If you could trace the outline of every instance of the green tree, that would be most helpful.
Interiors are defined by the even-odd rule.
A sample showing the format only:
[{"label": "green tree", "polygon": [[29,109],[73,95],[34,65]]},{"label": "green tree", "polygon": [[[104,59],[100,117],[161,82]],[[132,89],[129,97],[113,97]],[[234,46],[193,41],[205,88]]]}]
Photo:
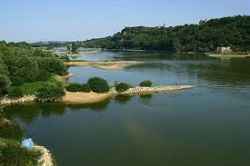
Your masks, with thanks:
[{"label": "green tree", "polygon": [[162,50],[172,52],[205,52],[216,51],[216,47],[226,46],[230,46],[236,51],[250,51],[250,16],[236,16],[232,17],[227,17],[202,21],[198,24],[185,25],[172,27],[130,27],[124,28],[121,32],[105,38],[96,39],[88,40],[83,43],[85,47],[108,48],[117,49],[133,49],[156,50]]},{"label": "green tree", "polygon": [[109,85],[107,81],[105,79],[97,77],[94,77],[89,79],[87,84],[89,85],[90,89],[94,92],[101,93],[108,92],[109,90]]},{"label": "green tree", "polygon": [[123,92],[129,89],[130,88],[132,88],[132,86],[126,83],[119,83],[115,85],[115,87],[116,91],[121,92]]},{"label": "green tree", "polygon": [[0,75],[0,97],[1,97],[7,94],[8,93],[8,89],[9,89],[11,83],[8,77],[4,75]]},{"label": "green tree", "polygon": [[25,55],[20,55],[18,56],[9,56],[7,62],[8,67],[10,75],[9,75],[11,80],[13,84],[19,85],[26,82],[31,82],[36,80],[39,72],[39,70],[37,62],[31,58]]}]

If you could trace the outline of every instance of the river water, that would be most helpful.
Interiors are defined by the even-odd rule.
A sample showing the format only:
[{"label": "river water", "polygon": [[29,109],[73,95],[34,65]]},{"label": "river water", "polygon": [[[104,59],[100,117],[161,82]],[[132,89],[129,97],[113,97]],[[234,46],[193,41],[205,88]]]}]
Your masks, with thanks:
[{"label": "river water", "polygon": [[25,130],[27,137],[32,137],[36,143],[47,146],[55,156],[59,166],[140,166],[167,166],[181,166],[185,165],[196,166],[237,166],[250,165],[250,59],[242,59],[222,60],[206,58],[169,55],[165,53],[144,53],[101,52],[91,55],[85,55],[75,58],[83,60],[142,60],[146,63],[115,71],[98,69],[90,67],[72,67],[68,70],[75,75],[68,81],[82,83],[87,81],[90,77],[99,76],[108,80],[111,84],[117,81],[124,81],[134,85],[144,80],[152,80],[155,85],[166,84],[187,84],[195,86],[189,90],[164,94],[155,94],[151,96],[124,98],[118,98],[98,104],[86,106],[67,106],[59,104],[37,104],[7,107],[5,110],[9,117],[14,118]]}]

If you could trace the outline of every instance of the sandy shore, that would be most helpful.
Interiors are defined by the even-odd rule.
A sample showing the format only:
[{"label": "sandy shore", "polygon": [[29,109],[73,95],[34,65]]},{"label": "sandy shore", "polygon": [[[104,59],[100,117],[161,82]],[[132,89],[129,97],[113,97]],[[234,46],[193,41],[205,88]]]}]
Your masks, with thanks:
[{"label": "sandy shore", "polygon": [[41,156],[38,161],[38,166],[54,166],[53,159],[51,154],[48,149],[43,146],[39,146],[37,145],[32,148],[35,150],[41,152],[42,155]]},{"label": "sandy shore", "polygon": [[100,93],[102,94],[92,92],[88,93],[80,92],[66,92],[65,96],[63,97],[62,102],[66,104],[92,104],[104,101],[112,97],[112,93],[111,92],[107,93]]},{"label": "sandy shore", "polygon": [[144,63],[143,62],[135,61],[72,61],[68,62],[63,63],[67,66],[89,66],[101,69],[112,70],[118,70],[123,69],[130,66],[140,64]]}]

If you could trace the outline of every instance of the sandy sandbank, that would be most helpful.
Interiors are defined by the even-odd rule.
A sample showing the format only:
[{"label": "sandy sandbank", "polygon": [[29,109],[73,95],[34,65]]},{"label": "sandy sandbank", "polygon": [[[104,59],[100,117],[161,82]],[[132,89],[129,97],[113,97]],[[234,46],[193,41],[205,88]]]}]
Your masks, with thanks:
[{"label": "sandy sandbank", "polygon": [[104,101],[112,97],[112,93],[111,92],[105,93],[96,93],[92,92],[88,93],[80,92],[66,92],[65,96],[63,97],[62,102],[66,104],[92,104]]},{"label": "sandy sandbank", "polygon": [[119,95],[127,95],[131,96],[138,95],[143,95],[147,94],[160,93],[176,91],[190,89],[194,86],[188,85],[169,85],[167,86],[147,87],[137,87],[131,88],[124,92],[120,93],[118,92],[113,88],[107,93],[100,93],[102,94],[92,92],[88,93],[80,92],[66,92],[66,95],[64,96],[62,101],[67,104],[92,104],[101,102],[116,96]]},{"label": "sandy sandbank", "polygon": [[127,67],[139,64],[143,64],[143,62],[137,61],[71,61],[63,63],[67,66],[89,66],[101,69],[112,70],[118,70],[123,69]]}]

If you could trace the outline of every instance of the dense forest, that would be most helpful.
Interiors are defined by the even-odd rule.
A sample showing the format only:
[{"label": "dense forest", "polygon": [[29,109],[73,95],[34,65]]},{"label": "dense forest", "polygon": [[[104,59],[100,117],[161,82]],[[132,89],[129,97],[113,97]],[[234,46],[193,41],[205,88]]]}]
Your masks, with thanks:
[{"label": "dense forest", "polygon": [[29,44],[23,42],[21,43],[8,43],[4,42],[0,42],[0,97],[8,93],[11,87],[19,87],[25,84],[44,81],[48,81],[52,75],[60,75],[65,74],[66,70],[62,60],[58,57],[50,52],[44,51],[37,49],[32,48]]},{"label": "dense forest", "polygon": [[120,32],[108,37],[104,38],[94,39],[84,42],[84,47],[93,47],[111,49],[132,49],[155,50],[161,50],[175,52],[211,52],[215,51],[219,47],[225,46],[229,46],[236,52],[245,52],[250,50],[250,16],[236,16],[232,17],[226,17],[217,19],[205,20],[200,21],[199,24],[186,25],[171,27],[141,27],[143,26],[135,27],[128,27],[124,29]]}]

